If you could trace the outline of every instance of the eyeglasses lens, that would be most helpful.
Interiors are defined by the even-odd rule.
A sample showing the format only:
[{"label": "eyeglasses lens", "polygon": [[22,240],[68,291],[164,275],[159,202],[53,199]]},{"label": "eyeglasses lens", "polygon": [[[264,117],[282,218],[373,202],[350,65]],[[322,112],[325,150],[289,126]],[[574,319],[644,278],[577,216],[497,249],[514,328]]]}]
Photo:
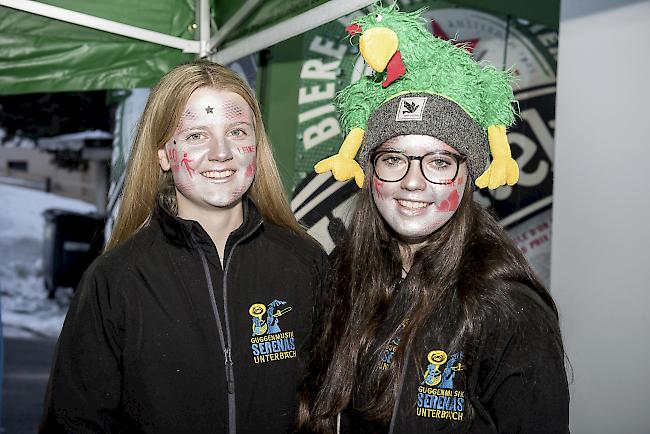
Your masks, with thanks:
[{"label": "eyeglasses lens", "polygon": [[[452,182],[457,173],[458,164],[455,158],[447,154],[441,153],[430,153],[420,158],[421,172],[429,182],[440,184],[446,184]],[[398,181],[405,177],[409,169],[409,158],[401,153],[393,152],[384,152],[378,154],[375,159],[375,171],[377,176],[384,181],[393,182]]]}]

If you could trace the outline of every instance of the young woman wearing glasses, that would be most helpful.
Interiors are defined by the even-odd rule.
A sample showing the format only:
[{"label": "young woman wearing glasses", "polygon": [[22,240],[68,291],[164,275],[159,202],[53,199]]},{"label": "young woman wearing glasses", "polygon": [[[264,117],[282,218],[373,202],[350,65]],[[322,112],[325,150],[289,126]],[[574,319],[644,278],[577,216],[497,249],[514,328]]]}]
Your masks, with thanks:
[{"label": "young woman wearing glasses", "polygon": [[[519,249],[511,241],[492,216],[473,200],[474,182],[486,164],[487,137],[462,109],[448,110],[454,103],[440,96],[416,94],[424,104],[420,119],[399,121],[399,109],[412,95],[399,95],[380,106],[369,119],[359,160],[366,174],[363,188],[359,191],[348,234],[333,255],[329,294],[325,297],[314,329],[319,332],[302,389],[300,427],[306,432],[394,433],[449,432],[492,433],[568,433],[568,393],[563,350],[555,304]],[[476,134],[457,134],[462,129],[474,129]]]}]

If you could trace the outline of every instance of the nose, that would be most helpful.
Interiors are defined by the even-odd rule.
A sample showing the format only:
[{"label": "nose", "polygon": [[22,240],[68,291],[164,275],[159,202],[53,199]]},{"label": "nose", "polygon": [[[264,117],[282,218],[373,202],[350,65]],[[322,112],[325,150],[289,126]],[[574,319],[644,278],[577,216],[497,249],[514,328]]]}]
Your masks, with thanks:
[{"label": "nose", "polygon": [[215,140],[210,143],[208,152],[207,156],[209,161],[228,161],[233,158],[232,149],[222,140]]},{"label": "nose", "polygon": [[401,186],[403,189],[411,191],[424,190],[427,182],[418,166],[418,165],[422,163],[418,160],[412,160],[410,166],[406,175],[401,181]]}]

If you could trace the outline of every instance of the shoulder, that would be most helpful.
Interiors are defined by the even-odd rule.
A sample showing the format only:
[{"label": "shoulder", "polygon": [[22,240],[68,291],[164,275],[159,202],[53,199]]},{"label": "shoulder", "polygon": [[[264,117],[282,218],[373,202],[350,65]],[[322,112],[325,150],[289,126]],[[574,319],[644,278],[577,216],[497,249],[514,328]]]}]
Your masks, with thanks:
[{"label": "shoulder", "polygon": [[107,279],[111,281],[119,280],[130,270],[134,269],[139,262],[145,260],[155,251],[154,244],[156,237],[156,229],[151,225],[147,225],[129,238],[115,247],[96,258],[86,271],[86,275],[92,276],[102,279]]},{"label": "shoulder", "polygon": [[327,256],[322,246],[315,239],[303,237],[290,230],[268,222],[264,222],[262,233],[263,240],[273,246],[277,253],[281,253],[287,257],[310,266],[316,265],[320,269],[327,262]]},{"label": "shoulder", "polygon": [[489,358],[499,358],[509,355],[516,359],[535,359],[544,354],[551,357],[563,357],[563,348],[557,315],[549,295],[548,301],[544,300],[546,294],[541,294],[531,287],[520,283],[503,283],[506,287],[501,305],[490,309],[490,319],[486,324],[484,346],[488,348]]},{"label": "shoulder", "polygon": [[157,239],[156,235],[160,232],[159,228],[156,224],[150,223],[132,235],[126,240],[107,252],[106,252],[101,256],[107,264],[117,261],[122,261],[125,259],[132,259],[134,260],[147,250],[151,250],[151,247]]},{"label": "shoulder", "polygon": [[564,360],[564,352],[556,315],[533,288],[523,285],[507,292],[509,307],[498,322],[492,323],[488,338],[479,349],[481,356],[471,384],[477,384],[478,400],[486,410],[499,432],[567,432],[568,414],[568,389]]},{"label": "shoulder", "polygon": [[507,284],[505,294],[510,306],[508,318],[515,324],[529,327],[536,324],[557,324],[558,320],[557,313],[555,306],[549,293],[545,291],[539,291],[528,285],[517,282],[512,282]]}]

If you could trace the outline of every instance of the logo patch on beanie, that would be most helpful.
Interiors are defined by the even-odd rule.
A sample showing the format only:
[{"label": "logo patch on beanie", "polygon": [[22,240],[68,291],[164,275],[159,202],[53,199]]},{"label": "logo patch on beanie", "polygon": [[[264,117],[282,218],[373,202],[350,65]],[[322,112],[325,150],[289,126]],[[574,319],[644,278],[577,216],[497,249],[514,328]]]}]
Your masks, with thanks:
[{"label": "logo patch on beanie", "polygon": [[395,121],[418,121],[422,120],[423,113],[424,107],[427,101],[428,97],[401,97]]}]

